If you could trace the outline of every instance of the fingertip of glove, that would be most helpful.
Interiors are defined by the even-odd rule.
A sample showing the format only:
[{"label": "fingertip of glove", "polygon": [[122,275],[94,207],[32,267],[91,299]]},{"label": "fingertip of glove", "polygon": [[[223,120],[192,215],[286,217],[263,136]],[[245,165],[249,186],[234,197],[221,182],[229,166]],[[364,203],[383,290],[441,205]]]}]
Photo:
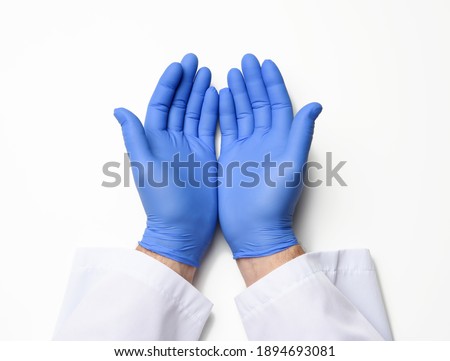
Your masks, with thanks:
[{"label": "fingertip of glove", "polygon": [[211,71],[208,67],[204,66],[200,68],[197,73],[197,77],[200,74],[208,75],[211,76]]},{"label": "fingertip of glove", "polygon": [[237,76],[242,76],[241,71],[237,68],[231,68],[228,73],[227,76],[228,81],[233,78]]},{"label": "fingertip of glove", "polygon": [[259,66],[259,62],[257,58],[254,54],[250,53],[248,53],[244,55],[242,59],[242,64],[254,64],[258,63]]},{"label": "fingertip of glove", "polygon": [[183,68],[180,62],[173,62],[167,67],[166,71],[168,75],[175,76],[181,76],[183,73]]},{"label": "fingertip of glove", "polygon": [[188,53],[186,54],[185,54],[182,60],[182,61],[186,61],[198,63],[198,58],[196,54],[192,53]]},{"label": "fingertip of glove", "polygon": [[207,91],[211,93],[213,93],[217,94],[217,90],[214,86],[210,86]]},{"label": "fingertip of glove", "polygon": [[116,108],[115,110],[114,108],[114,113],[113,113],[115,118],[116,118],[120,125],[123,125],[124,121],[125,123],[125,118],[123,113],[124,109],[125,108]]},{"label": "fingertip of glove", "polygon": [[309,114],[311,118],[315,119],[319,116],[323,109],[322,105],[320,103],[314,102],[315,103],[311,103],[311,108]]}]

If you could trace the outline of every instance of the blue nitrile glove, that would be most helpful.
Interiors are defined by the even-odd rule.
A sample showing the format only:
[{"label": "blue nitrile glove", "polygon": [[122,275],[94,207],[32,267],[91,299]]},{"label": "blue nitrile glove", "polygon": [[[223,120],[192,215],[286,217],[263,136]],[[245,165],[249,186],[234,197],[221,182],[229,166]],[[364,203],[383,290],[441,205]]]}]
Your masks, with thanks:
[{"label": "blue nitrile glove", "polygon": [[[114,113],[122,127],[125,144],[130,158],[134,179],[147,216],[147,226],[142,239],[139,243],[142,247],[169,258],[198,268],[202,258],[212,239],[217,221],[217,189],[214,184],[204,184],[201,166],[210,163],[208,182],[214,183],[217,174],[214,138],[218,113],[218,95],[216,90],[210,86],[211,76],[209,69],[203,67],[197,72],[198,59],[194,54],[187,54],[180,63],[172,63],[162,75],[150,101],[144,127],[134,114],[123,108],[116,109]],[[190,156],[192,168],[189,172],[186,164],[179,168],[175,163],[188,161]],[[148,171],[153,172],[153,176],[148,176]],[[168,183],[164,187],[164,179]]]},{"label": "blue nitrile glove", "polygon": [[[292,226],[294,209],[299,198],[302,186],[302,178],[300,174],[307,159],[312,139],[315,120],[322,110],[321,104],[311,103],[302,108],[294,118],[290,99],[281,74],[275,64],[269,60],[264,61],[261,67],[256,57],[249,54],[242,58],[242,73],[237,69],[231,69],[228,75],[228,88],[222,89],[219,95],[219,119],[222,136],[221,152],[219,160],[224,176],[219,178],[219,219],[225,237],[231,248],[236,259],[271,255],[298,244]],[[259,176],[259,182],[254,181]]]}]

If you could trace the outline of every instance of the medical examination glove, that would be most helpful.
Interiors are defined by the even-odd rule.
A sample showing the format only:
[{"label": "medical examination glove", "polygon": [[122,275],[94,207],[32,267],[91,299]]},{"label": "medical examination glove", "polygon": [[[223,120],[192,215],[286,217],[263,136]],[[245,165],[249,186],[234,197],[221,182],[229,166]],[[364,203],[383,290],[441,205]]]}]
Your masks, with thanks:
[{"label": "medical examination glove", "polygon": [[302,187],[302,171],[307,160],[312,139],[315,120],[322,110],[321,104],[311,103],[302,108],[294,118],[289,96],[280,72],[272,61],[266,59],[261,67],[255,55],[245,55],[242,61],[242,72],[237,69],[231,69],[228,75],[228,87],[220,91],[219,98],[219,118],[221,133],[221,151],[219,162],[224,176],[219,178],[223,180],[219,185],[219,213],[220,225],[236,259],[265,256],[277,253],[298,243],[292,228],[293,215]]},{"label": "medical examination glove", "polygon": [[187,265],[198,267],[202,258],[212,239],[217,220],[217,189],[214,184],[205,184],[201,167],[208,163],[211,183],[217,175],[217,168],[214,140],[218,111],[218,95],[216,90],[210,86],[211,76],[209,69],[203,67],[197,72],[198,59],[194,54],[187,54],[180,63],[173,63],[165,70],[150,100],[144,126],[136,116],[124,108],[117,108],[114,113],[122,127],[123,136],[130,159],[134,178],[147,218],[147,225],[142,240],[138,243],[144,248]]}]

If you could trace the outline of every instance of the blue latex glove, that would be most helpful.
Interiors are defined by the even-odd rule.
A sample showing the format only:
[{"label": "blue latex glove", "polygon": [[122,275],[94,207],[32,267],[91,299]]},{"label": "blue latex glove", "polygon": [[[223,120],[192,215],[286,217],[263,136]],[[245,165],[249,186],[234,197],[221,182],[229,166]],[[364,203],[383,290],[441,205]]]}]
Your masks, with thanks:
[{"label": "blue latex glove", "polygon": [[[217,167],[214,141],[218,112],[218,95],[216,90],[210,86],[211,76],[209,69],[203,67],[197,72],[198,61],[195,55],[187,54],[180,63],[172,63],[162,75],[150,101],[144,126],[134,114],[123,108],[116,109],[114,114],[122,127],[124,141],[130,158],[135,182],[147,216],[147,225],[142,239],[139,243],[142,247],[169,258],[198,268],[202,258],[212,239],[217,221],[217,188],[205,186],[202,180],[200,166],[196,167],[194,172],[188,172],[186,168],[179,168],[178,174],[170,163],[166,163],[169,174],[168,185],[164,187],[155,186],[156,182],[163,182],[162,174],[164,163],[173,161],[179,153],[179,161],[187,161],[189,156],[193,154],[201,166],[210,161]],[[151,163],[153,169],[154,177],[146,177]],[[135,161],[144,166],[144,173],[137,167]],[[189,184],[188,177],[194,175],[194,181]],[[149,183],[151,178],[155,183]],[[196,181],[201,182],[197,187]]]},{"label": "blue latex glove", "polygon": [[[221,152],[219,162],[223,170],[225,178],[219,186],[219,219],[225,237],[233,252],[234,258],[260,257],[277,253],[294,245],[298,244],[292,228],[293,215],[302,187],[300,172],[307,160],[312,139],[315,120],[322,110],[321,104],[311,103],[302,108],[294,118],[290,99],[281,74],[275,64],[267,59],[261,66],[255,56],[248,54],[242,60],[242,73],[237,69],[231,69],[228,75],[228,88],[222,89],[219,96],[219,119],[222,136]],[[247,162],[247,170],[257,174],[260,179],[259,185],[250,187],[255,178],[246,176],[245,172],[234,169],[231,178],[232,184],[226,184],[227,166],[238,160],[241,165]],[[277,162],[276,166],[265,173],[271,177],[266,181],[262,162],[269,153],[271,162]],[[281,162],[291,162],[292,167],[279,174]],[[267,170],[271,164],[265,163]],[[246,187],[242,186],[241,181],[245,182]]]}]

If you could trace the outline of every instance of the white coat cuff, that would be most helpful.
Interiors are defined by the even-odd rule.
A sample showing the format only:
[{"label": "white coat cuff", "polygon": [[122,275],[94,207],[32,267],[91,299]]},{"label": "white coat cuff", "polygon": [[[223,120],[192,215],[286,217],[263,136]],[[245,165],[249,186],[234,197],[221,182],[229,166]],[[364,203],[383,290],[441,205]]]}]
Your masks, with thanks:
[{"label": "white coat cuff", "polygon": [[76,253],[73,265],[73,271],[84,271],[90,268],[94,269],[118,272],[142,283],[147,287],[153,289],[166,298],[169,303],[174,304],[181,313],[186,315],[191,319],[203,325],[206,321],[210,313],[213,304],[196,289],[196,288],[177,273],[157,260],[139,251],[131,249],[111,248],[79,248]]},{"label": "white coat cuff", "polygon": [[334,278],[338,272],[354,272],[356,273],[374,270],[374,266],[368,250],[362,249],[360,250],[346,250],[323,252],[315,252],[307,253],[288,262],[277,268],[253,284],[236,297],[235,301],[244,319],[257,309],[260,309],[266,303],[276,299],[288,292],[294,287],[298,287],[305,281],[318,272],[323,272],[330,278]]},{"label": "white coat cuff", "polygon": [[338,251],[309,253],[296,258],[284,264],[253,284],[236,298],[236,303],[249,339],[255,340],[370,340],[391,339],[392,337],[372,259],[368,250],[342,250]]},{"label": "white coat cuff", "polygon": [[212,303],[180,275],[158,261],[136,250],[115,248],[83,248],[77,250],[61,311],[55,330],[54,339],[66,340],[197,340],[212,309]]}]

